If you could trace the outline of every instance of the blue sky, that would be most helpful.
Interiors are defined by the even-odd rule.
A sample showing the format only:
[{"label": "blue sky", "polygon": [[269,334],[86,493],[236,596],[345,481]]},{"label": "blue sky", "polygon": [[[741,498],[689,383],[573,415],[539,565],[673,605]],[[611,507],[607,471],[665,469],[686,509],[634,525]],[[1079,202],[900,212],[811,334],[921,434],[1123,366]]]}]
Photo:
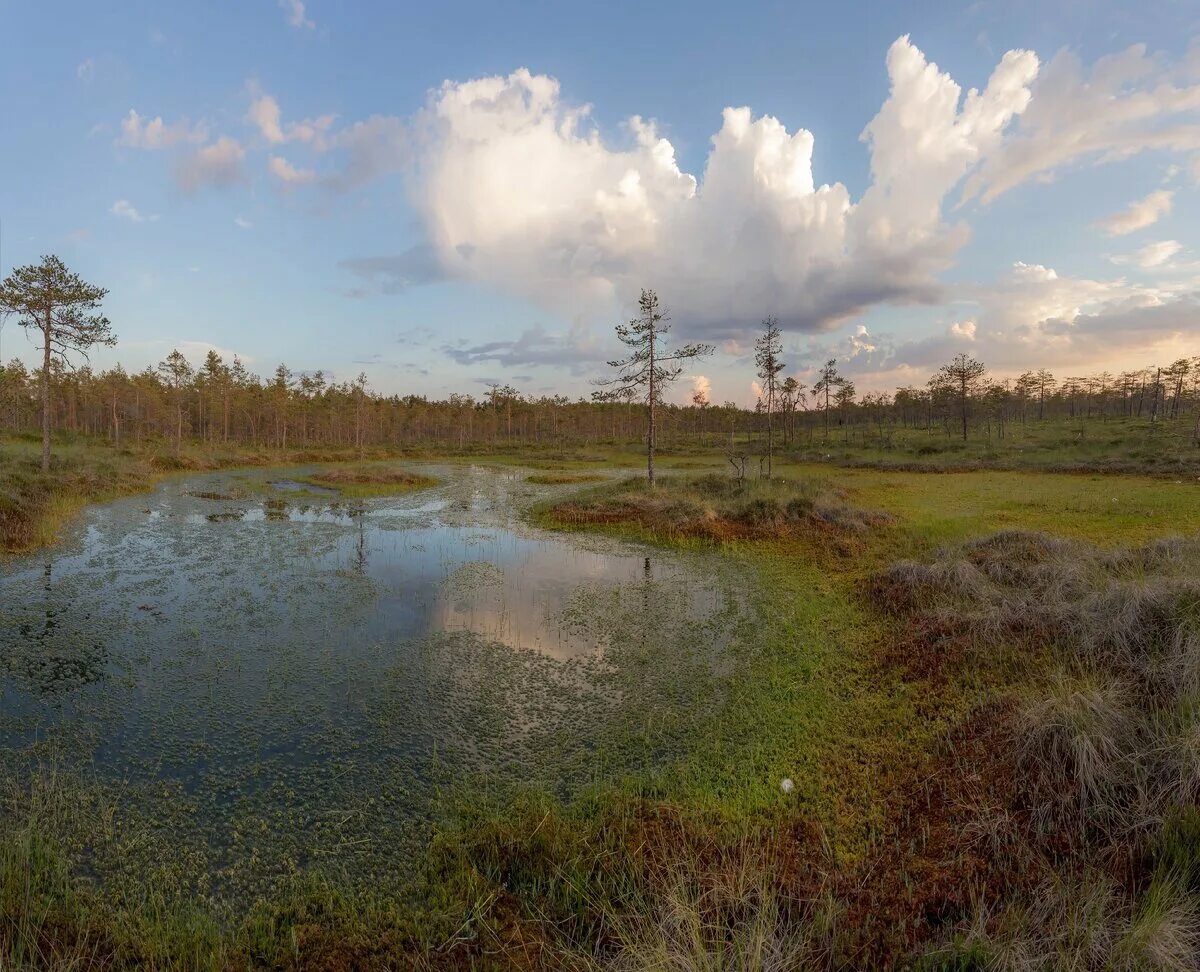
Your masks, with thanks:
[{"label": "blue sky", "polygon": [[[760,317],[775,313],[785,325],[790,370],[803,378],[817,361],[836,355],[864,389],[917,381],[959,349],[974,352],[1002,375],[1045,363],[1065,373],[1130,368],[1199,352],[1200,78],[1200,8],[1194,3],[655,4],[651,3],[407,4],[272,0],[201,4],[0,2],[0,83],[9,94],[0,136],[3,271],[50,251],[111,292],[105,306],[121,341],[95,363],[154,364],[177,345],[197,361],[209,346],[244,356],[254,371],[325,369],[341,381],[365,370],[375,388],[440,396],[498,378],[528,391],[579,395],[617,349],[610,333],[642,286],[656,287],[674,312],[677,337],[713,341],[721,350],[700,368],[713,399],[753,400],[747,348]],[[32,359],[28,342],[10,325],[0,353]]]}]

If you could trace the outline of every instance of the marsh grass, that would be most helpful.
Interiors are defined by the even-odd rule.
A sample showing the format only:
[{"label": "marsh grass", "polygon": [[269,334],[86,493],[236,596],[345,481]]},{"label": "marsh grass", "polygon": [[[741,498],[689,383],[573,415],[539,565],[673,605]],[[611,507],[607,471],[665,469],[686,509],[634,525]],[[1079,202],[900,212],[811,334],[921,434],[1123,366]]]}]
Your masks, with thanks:
[{"label": "marsh grass", "polygon": [[811,901],[788,900],[770,877],[771,867],[750,849],[715,869],[696,860],[680,861],[668,872],[657,877],[661,890],[646,913],[613,917],[611,936],[615,942],[601,967],[622,972],[719,972],[736,969],[758,972],[796,972],[829,968],[835,954],[837,903],[827,897]]},{"label": "marsh grass", "polygon": [[[569,804],[541,792],[500,804],[468,802],[438,835],[409,895],[370,895],[333,874],[298,875],[237,916],[151,889],[112,897],[91,886],[72,849],[58,842],[66,796],[36,819],[5,819],[0,884],[4,894],[3,961],[43,968],[454,968],[851,969],[920,966],[931,969],[1195,969],[1196,896],[1200,891],[1200,819],[1197,815],[1196,545],[1186,539],[1107,549],[1043,534],[1007,532],[883,569],[860,591],[853,586],[910,539],[858,505],[867,491],[839,488],[808,471],[782,480],[736,482],[729,476],[665,477],[653,493],[636,481],[607,483],[539,514],[554,523],[623,532],[671,545],[733,540],[723,551],[756,584],[758,625],[732,659],[739,673],[728,699],[691,725],[693,749],[660,771],[600,784]],[[980,508],[962,531],[987,522],[966,477],[921,479],[922,503],[936,513],[947,501]],[[545,461],[558,475],[595,459],[566,453]],[[878,497],[908,476],[865,473]],[[777,783],[794,777],[796,792],[783,798]],[[1075,524],[1049,503],[1044,515]],[[1078,484],[1046,484],[1074,495]]]},{"label": "marsh grass", "polygon": [[42,473],[32,448],[16,448],[10,443],[4,443],[0,452],[0,550],[22,550],[45,545],[53,541],[62,522],[89,501],[100,500],[145,489],[155,476],[154,469],[148,462],[124,457],[118,454],[94,455],[85,450],[62,449],[55,455],[50,473]]},{"label": "marsh grass", "polygon": [[[358,462],[358,452],[305,449],[283,451],[234,445],[187,443],[181,453],[174,452],[173,444],[149,442],[139,447],[114,447],[101,441],[60,435],[55,442],[51,470],[47,473],[40,472],[40,443],[29,436],[0,436],[0,552],[21,552],[52,545],[57,541],[65,524],[86,505],[148,491],[167,476],[180,473],[211,471],[235,467],[354,462],[349,471],[331,470],[322,475],[350,476],[336,485],[340,492],[352,497],[389,495],[432,484],[427,479],[400,472],[380,472]],[[385,459],[386,454],[369,453],[368,459]]]},{"label": "marsh grass", "polygon": [[[930,563],[901,562],[878,574],[870,587],[877,604],[915,624],[931,653],[947,643],[957,646],[969,666],[999,673],[1014,699],[999,756],[1009,764],[1010,788],[992,793],[997,811],[1008,819],[1008,835],[993,848],[993,857],[1013,880],[960,930],[955,948],[987,953],[985,968],[1040,969],[1193,969],[1200,963],[1200,900],[1194,878],[1200,858],[1200,844],[1189,840],[1200,782],[1200,699],[1200,538],[1170,538],[1136,547],[1109,549],[1034,533],[1009,531],[945,550]],[[1033,880],[1022,888],[1017,874]]]},{"label": "marsh grass", "polygon": [[[196,937],[204,962],[171,953],[160,968],[592,968],[661,960],[682,968],[700,960],[712,967],[783,967],[825,949],[821,872],[861,851],[871,823],[870,766],[906,762],[909,748],[924,740],[918,727],[902,731],[913,713],[890,696],[890,687],[858,682],[859,639],[873,631],[846,590],[823,581],[824,545],[803,534],[785,551],[766,545],[731,551],[733,570],[759,579],[752,616],[769,618],[763,626],[740,629],[727,657],[732,677],[728,698],[702,692],[679,727],[689,744],[676,758],[613,778],[605,772],[622,751],[595,752],[595,783],[570,801],[543,790],[493,801],[474,784],[437,834],[410,888],[371,894],[344,874],[310,874],[261,889],[261,901],[241,912],[185,886],[163,899],[184,909],[179,922],[216,922],[220,941]],[[62,854],[73,900],[63,909],[123,948],[90,968],[138,968],[147,954],[166,954],[159,926],[142,915],[150,876],[131,864],[130,879],[103,888],[90,884],[86,840],[61,842],[66,826],[59,815],[41,814],[35,828]],[[660,706],[629,726],[629,746],[644,747],[674,731],[671,708]],[[59,781],[65,796],[56,805],[88,807],[82,832],[107,816],[105,806],[69,798],[79,784]],[[21,940],[30,941],[45,907],[36,906]],[[795,777],[795,793],[781,794],[779,780]],[[798,828],[789,819],[794,811],[813,824]],[[161,844],[161,858],[171,860],[180,850]],[[131,826],[129,837],[140,845],[147,833]]]}]

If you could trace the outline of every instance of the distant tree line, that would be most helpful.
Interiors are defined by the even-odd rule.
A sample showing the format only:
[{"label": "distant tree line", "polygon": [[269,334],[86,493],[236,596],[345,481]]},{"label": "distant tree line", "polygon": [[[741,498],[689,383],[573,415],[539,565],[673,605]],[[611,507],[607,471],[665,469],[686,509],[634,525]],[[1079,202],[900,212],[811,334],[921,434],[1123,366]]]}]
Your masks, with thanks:
[{"label": "distant tree line", "polygon": [[[873,427],[876,438],[886,441],[889,431],[897,428],[938,430],[967,439],[973,430],[979,435],[1003,439],[1015,424],[1024,425],[1032,421],[1144,419],[1152,424],[1167,420],[1193,419],[1192,439],[1200,446],[1200,356],[1178,359],[1171,364],[1081,376],[1057,376],[1045,369],[1027,371],[1015,378],[991,379],[983,363],[964,353],[940,368],[923,386],[904,386],[891,393],[874,393],[856,397],[853,385],[838,374],[835,360],[826,364],[816,385],[816,407],[823,413],[826,438],[832,414],[835,424],[868,438]],[[836,389],[831,400],[828,389]]]},{"label": "distant tree line", "polygon": [[[118,365],[104,372],[51,360],[50,415],[54,428],[109,437],[113,442],[193,439],[210,443],[235,442],[270,447],[395,445],[643,441],[647,432],[643,408],[631,399],[573,400],[561,395],[528,395],[509,385],[491,385],[481,395],[453,394],[439,401],[418,395],[386,395],[370,390],[364,376],[337,383],[322,372],[295,373],[282,363],[265,379],[251,372],[236,356],[231,361],[212,351],[196,369],[176,350],[157,366],[130,373]],[[1015,424],[1138,417],[1150,421],[1200,418],[1200,356],[1157,367],[1083,377],[1058,377],[1044,370],[996,381],[970,377],[949,364],[923,385],[860,395],[832,361],[822,367],[811,389],[792,377],[774,382],[754,408],[712,403],[701,393],[684,406],[657,401],[656,432],[659,446],[700,438],[719,444],[752,433],[765,439],[769,432],[784,447],[803,442],[886,441],[896,429],[920,429],[946,436],[976,435],[1004,438]],[[41,431],[41,373],[14,359],[0,369],[0,429],[12,432]]]},{"label": "distant tree line", "polygon": [[836,442],[888,445],[897,430],[923,430],[939,436],[1005,438],[1018,423],[1125,418],[1185,422],[1200,447],[1200,357],[1182,358],[1168,365],[1083,376],[1057,376],[1043,368],[1006,379],[991,379],[982,363],[963,353],[941,368],[923,385],[861,395],[832,359],[823,364],[811,386],[787,376],[777,322],[768,317],[756,346],[755,367],[762,395],[754,408],[713,403],[700,391],[685,405],[668,404],[663,396],[687,361],[712,352],[705,344],[662,349],[668,317],[652,290],[643,292],[638,316],[617,330],[630,352],[589,398],[524,394],[510,385],[491,384],[482,395],[453,394],[440,401],[417,395],[382,394],[369,389],[365,375],[337,382],[323,372],[294,372],[282,363],[265,379],[251,372],[242,361],[210,351],[197,369],[176,349],[155,367],[131,373],[118,366],[99,372],[85,362],[91,345],[115,343],[109,322],[96,311],[105,291],[82,281],[49,256],[39,266],[21,268],[0,285],[0,303],[35,340],[43,365],[32,371],[17,358],[0,367],[0,431],[42,434],[48,456],[50,428],[107,437],[114,443],[167,441],[180,450],[186,440],[272,447],[428,447],[432,448],[642,442],[648,446],[648,471],[653,465],[653,448],[696,442],[725,446],[745,463],[749,438],[761,443],[767,475],[773,448]]}]

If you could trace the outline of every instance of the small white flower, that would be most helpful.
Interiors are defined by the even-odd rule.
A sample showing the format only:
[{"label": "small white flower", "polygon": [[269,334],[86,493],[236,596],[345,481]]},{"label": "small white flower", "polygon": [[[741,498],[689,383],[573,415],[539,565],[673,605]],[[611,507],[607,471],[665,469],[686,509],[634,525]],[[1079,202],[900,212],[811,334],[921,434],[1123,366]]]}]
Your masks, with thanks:
[{"label": "small white flower", "polygon": [[781,791],[786,794],[791,793],[794,788],[794,781],[790,778],[784,778],[780,784]]}]

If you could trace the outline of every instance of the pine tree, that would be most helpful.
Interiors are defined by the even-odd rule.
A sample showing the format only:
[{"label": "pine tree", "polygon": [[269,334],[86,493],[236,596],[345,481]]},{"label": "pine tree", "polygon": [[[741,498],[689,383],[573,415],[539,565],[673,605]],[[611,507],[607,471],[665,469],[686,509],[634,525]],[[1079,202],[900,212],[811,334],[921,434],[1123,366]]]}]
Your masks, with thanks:
[{"label": "pine tree", "polygon": [[961,419],[962,437],[965,442],[968,436],[968,421],[969,401],[986,372],[985,366],[977,360],[964,353],[959,353],[950,364],[944,365],[939,369],[939,376],[954,392],[958,399]]},{"label": "pine tree", "polygon": [[103,288],[89,284],[68,269],[56,255],[46,255],[40,264],[17,268],[0,286],[0,308],[17,316],[19,325],[28,331],[40,332],[42,359],[41,381],[42,435],[41,469],[45,472],[49,471],[51,452],[51,384],[53,380],[53,364],[70,368],[70,354],[78,353],[86,359],[88,350],[95,345],[113,346],[116,342],[109,320],[95,312],[108,292]]},{"label": "pine tree", "polygon": [[193,379],[194,373],[190,364],[178,350],[174,349],[158,366],[158,371],[172,391],[176,408],[176,454],[180,455],[182,444],[183,410],[183,401],[186,385]]},{"label": "pine tree", "polygon": [[757,339],[755,347],[755,362],[758,368],[757,375],[761,382],[765,400],[765,409],[767,420],[767,478],[771,478],[773,454],[773,414],[777,396],[778,375],[783,370],[781,332],[776,319],[772,316],[763,320],[763,334]]},{"label": "pine tree", "polygon": [[616,335],[632,351],[624,358],[607,362],[618,374],[595,382],[607,390],[595,392],[593,396],[598,401],[622,401],[642,397],[647,407],[647,472],[649,484],[653,485],[655,476],[654,463],[656,440],[656,412],[665,391],[682,373],[684,361],[711,354],[715,350],[711,345],[693,343],[682,346],[667,354],[661,354],[658,340],[668,334],[670,317],[666,309],[662,308],[654,291],[643,289],[639,301],[639,315],[625,324],[616,325]]}]

